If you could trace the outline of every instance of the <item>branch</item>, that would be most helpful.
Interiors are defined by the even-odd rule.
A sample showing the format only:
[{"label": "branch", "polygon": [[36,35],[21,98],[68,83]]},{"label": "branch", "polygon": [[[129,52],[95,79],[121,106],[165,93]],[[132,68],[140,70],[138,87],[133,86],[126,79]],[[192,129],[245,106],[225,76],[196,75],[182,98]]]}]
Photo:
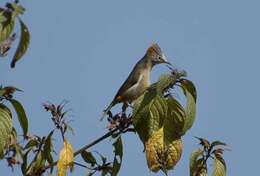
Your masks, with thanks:
[{"label": "branch", "polygon": [[[107,138],[111,136],[118,130],[119,130],[119,127],[116,128],[108,132],[104,135],[90,143],[77,150],[78,151],[74,152],[74,157],[81,153],[83,151],[97,144]],[[46,170],[56,165],[57,165],[58,160],[57,162],[56,160],[53,164],[47,165],[47,166],[43,168],[43,172],[45,172],[45,170]]]}]

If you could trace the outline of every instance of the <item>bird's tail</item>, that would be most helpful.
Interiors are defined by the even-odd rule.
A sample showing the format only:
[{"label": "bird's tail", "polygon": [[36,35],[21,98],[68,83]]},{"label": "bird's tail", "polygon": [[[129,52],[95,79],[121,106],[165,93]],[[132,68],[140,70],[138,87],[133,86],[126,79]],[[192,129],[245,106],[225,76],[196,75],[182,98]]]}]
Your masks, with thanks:
[{"label": "bird's tail", "polygon": [[100,119],[101,122],[104,118],[115,104],[116,104],[115,101],[112,101],[108,107],[104,110],[101,118]]}]

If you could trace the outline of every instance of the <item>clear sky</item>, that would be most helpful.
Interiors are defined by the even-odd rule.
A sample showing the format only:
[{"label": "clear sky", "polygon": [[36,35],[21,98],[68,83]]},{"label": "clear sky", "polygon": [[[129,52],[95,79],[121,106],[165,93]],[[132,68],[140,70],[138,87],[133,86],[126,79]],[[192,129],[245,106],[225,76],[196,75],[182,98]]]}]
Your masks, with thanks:
[{"label": "clear sky", "polygon": [[[149,0],[145,1],[134,0],[128,1],[113,0],[109,1],[63,0],[27,1],[23,0],[22,4],[27,8],[26,14],[22,17],[30,29],[32,38],[30,48],[22,60],[18,62],[15,69],[9,69],[10,59],[0,59],[0,70],[1,84],[16,86],[25,91],[15,95],[24,105],[30,120],[30,128],[32,133],[44,135],[53,127],[48,115],[41,106],[42,102],[50,101],[54,103],[59,103],[63,100],[69,100],[68,108],[73,109],[70,113],[74,121],[71,125],[75,128],[76,136],[68,136],[76,149],[105,133],[106,121],[99,122],[99,118],[104,107],[108,105],[119,87],[125,79],[138,59],[142,57],[147,47],[153,42],[158,42],[168,59],[179,69],[185,69],[196,86],[198,91],[197,112],[197,118],[194,126],[183,139],[184,147],[182,158],[170,175],[188,175],[188,157],[192,150],[199,146],[193,136],[200,136],[213,140],[217,139],[228,143],[233,150],[224,154],[228,167],[228,175],[232,176],[257,175],[259,171],[259,127],[260,121],[259,94],[260,84],[259,80],[260,52],[259,44],[260,38],[259,1],[226,0],[210,1],[203,0],[189,1],[178,1],[174,0],[162,1]],[[122,167],[119,175],[125,176],[140,175],[155,175],[148,170],[141,142],[135,134],[124,135],[124,155]],[[106,154],[113,152],[109,140],[91,149]],[[167,68],[162,65],[155,68],[152,75],[154,81],[162,73],[167,72]],[[5,163],[1,161],[0,165],[1,175],[17,175],[11,174]],[[83,175],[84,171],[80,168],[70,175]],[[59,151],[61,143],[56,141]]]}]

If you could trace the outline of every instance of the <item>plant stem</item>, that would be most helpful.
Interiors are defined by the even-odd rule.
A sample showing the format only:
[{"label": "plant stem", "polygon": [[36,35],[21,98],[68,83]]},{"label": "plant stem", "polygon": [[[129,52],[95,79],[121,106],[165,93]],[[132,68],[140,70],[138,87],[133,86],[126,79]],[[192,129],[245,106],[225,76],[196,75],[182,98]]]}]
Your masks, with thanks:
[{"label": "plant stem", "polygon": [[[84,146],[75,152],[74,153],[74,157],[81,153],[83,151],[97,144],[103,140],[113,135],[113,133],[117,131],[119,129],[117,128],[114,129],[108,132],[104,135],[90,143]],[[57,165],[57,161],[56,160],[53,164],[49,165],[48,165],[44,168],[43,169],[44,171],[56,165]]]}]

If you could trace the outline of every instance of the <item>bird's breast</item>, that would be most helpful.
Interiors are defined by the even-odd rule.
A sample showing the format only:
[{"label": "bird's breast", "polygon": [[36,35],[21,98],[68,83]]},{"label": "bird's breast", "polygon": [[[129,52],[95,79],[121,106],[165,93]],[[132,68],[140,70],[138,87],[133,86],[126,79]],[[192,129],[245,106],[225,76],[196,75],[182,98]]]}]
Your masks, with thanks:
[{"label": "bird's breast", "polygon": [[148,70],[146,71],[145,71],[141,73],[137,82],[137,83],[132,86],[126,91],[125,92],[123,95],[124,99],[129,101],[130,102],[136,99],[141,95],[143,94],[146,89],[150,86],[150,71]]}]

